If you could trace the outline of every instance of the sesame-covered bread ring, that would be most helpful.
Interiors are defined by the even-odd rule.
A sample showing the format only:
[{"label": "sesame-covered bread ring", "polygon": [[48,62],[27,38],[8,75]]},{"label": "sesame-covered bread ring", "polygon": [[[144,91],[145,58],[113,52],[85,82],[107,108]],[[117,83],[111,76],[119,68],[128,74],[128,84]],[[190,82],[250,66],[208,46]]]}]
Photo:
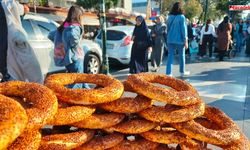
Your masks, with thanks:
[{"label": "sesame-covered bread ring", "polygon": [[123,120],[125,116],[124,114],[112,113],[108,113],[104,114],[94,114],[87,118],[79,122],[73,124],[71,125],[79,128],[96,129],[101,129],[110,127],[115,125],[119,123]]},{"label": "sesame-covered bread ring", "polygon": [[77,132],[61,134],[47,135],[43,137],[42,138],[42,139],[39,150],[66,150],[73,149],[78,147],[84,143],[89,141],[93,138],[94,134],[94,131],[92,130],[86,130],[82,131],[77,131]]},{"label": "sesame-covered bread ring", "polygon": [[[188,83],[179,79],[175,78],[166,75],[160,74],[144,73],[141,73],[137,74],[129,75],[127,81],[136,92],[145,96],[151,99],[166,102],[166,103],[175,105],[184,106],[195,104],[200,101],[199,95],[198,94],[196,90]],[[174,89],[176,89],[175,90],[164,88],[153,84],[153,83],[157,83],[168,86]]]},{"label": "sesame-covered bread ring", "polygon": [[[225,150],[250,150],[250,145],[248,144],[249,142],[247,137],[241,132],[241,135],[240,139],[235,141],[228,145],[218,145],[218,147],[220,147],[224,149]],[[219,130],[223,129],[223,126],[220,126],[220,124],[217,124],[212,122],[206,118],[197,118],[194,120],[203,126],[207,128],[215,130]]]},{"label": "sesame-covered bread ring", "polygon": [[151,130],[140,134],[141,136],[150,141],[159,143],[164,144],[178,144],[182,142],[186,141],[186,135],[183,134],[175,130],[173,131],[161,131],[155,130]]},{"label": "sesame-covered bread ring", "polygon": [[0,94],[0,149],[6,149],[8,145],[12,143],[24,130],[27,124],[28,120],[25,109],[19,104],[19,103],[12,99]]},{"label": "sesame-covered bread ring", "polygon": [[143,139],[139,139],[134,141],[124,140],[120,143],[114,147],[109,150],[155,150],[158,146],[160,144],[153,142]]},{"label": "sesame-covered bread ring", "polygon": [[8,148],[8,150],[36,150],[40,147],[41,137],[41,133],[39,131],[35,130],[30,130],[32,131],[26,131],[15,140]]},{"label": "sesame-covered bread ring", "polygon": [[10,81],[8,82],[0,83],[0,94],[2,94],[8,96],[15,96],[20,97],[25,99],[23,99],[27,104],[31,105],[25,109],[29,120],[26,128],[25,131],[39,129],[44,125],[51,121],[56,113],[58,108],[58,104],[56,96],[53,91],[46,87],[42,85],[35,83],[31,83],[19,81]]},{"label": "sesame-covered bread ring", "polygon": [[139,95],[134,98],[130,97],[123,97],[119,99],[112,102],[101,104],[100,103],[99,107],[105,110],[120,113],[136,113],[141,111],[151,106],[151,100],[148,98],[144,96]]},{"label": "sesame-covered bread ring", "polygon": [[[104,103],[110,102],[120,98],[123,93],[124,89],[123,84],[118,80],[110,76],[105,75],[101,74],[90,74],[68,73],[61,73],[59,74],[54,74],[47,77],[45,81],[45,85],[47,86],[55,92],[59,100],[69,103],[88,105],[90,105]],[[65,85],[72,84],[75,83],[92,83],[102,87],[104,88],[92,89],[69,89],[65,87]]]},{"label": "sesame-covered bread ring", "polygon": [[94,113],[95,109],[95,108],[88,107],[84,106],[67,106],[69,107],[62,108],[58,108],[58,110],[53,120],[48,123],[48,124],[53,125],[67,125],[78,122],[85,119],[89,117]]},{"label": "sesame-covered bread ring", "polygon": [[240,139],[241,135],[240,130],[234,122],[224,113],[218,109],[213,107],[207,106],[206,107],[204,115],[204,116],[213,122],[219,125],[223,129],[217,130],[209,129],[196,122],[193,120],[185,122],[180,123],[176,123],[170,124],[179,131],[185,134],[191,138],[206,142],[211,144],[218,145],[227,145],[235,141]]},{"label": "sesame-covered bread ring", "polygon": [[122,122],[116,125],[109,128],[108,127],[108,131],[114,131],[126,134],[137,134],[145,132],[150,130],[156,127],[159,124],[154,123],[150,121],[148,121],[144,119],[133,119],[128,121]]},{"label": "sesame-covered bread ring", "polygon": [[[100,104],[99,107],[105,110],[120,113],[136,113],[141,111],[151,106],[152,103],[150,99],[146,97],[141,95],[137,95],[136,97],[122,97],[114,101],[107,103]],[[124,88],[124,92],[130,92],[135,93],[131,86],[125,81],[123,82]]]},{"label": "sesame-covered bread ring", "polygon": [[86,143],[75,149],[76,150],[103,150],[111,148],[117,145],[118,144],[123,141],[124,137],[124,135],[117,133],[113,133],[108,135],[103,136],[99,136],[95,137],[90,141]]},{"label": "sesame-covered bread ring", "polygon": [[184,107],[184,106],[167,105],[164,107],[157,106],[153,106],[140,112],[139,113],[140,116],[146,119],[151,121],[156,122],[172,123],[183,122],[191,120],[204,114],[205,110],[205,103],[203,102],[201,102],[196,104]]}]

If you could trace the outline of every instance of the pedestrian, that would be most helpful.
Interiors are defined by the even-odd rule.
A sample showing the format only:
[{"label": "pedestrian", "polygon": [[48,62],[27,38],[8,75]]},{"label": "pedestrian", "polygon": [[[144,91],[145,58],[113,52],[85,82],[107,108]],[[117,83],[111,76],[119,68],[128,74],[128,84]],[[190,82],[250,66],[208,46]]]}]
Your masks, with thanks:
[{"label": "pedestrian", "polygon": [[247,56],[250,56],[250,24],[247,29],[248,37],[247,35],[246,42],[246,51],[245,52]]},{"label": "pedestrian", "polygon": [[[191,43],[193,41],[194,37],[192,26],[192,24],[189,19],[186,19],[187,27],[188,39],[188,43]],[[191,56],[190,48],[189,46],[186,50],[186,54],[189,56]]]},{"label": "pedestrian", "polygon": [[201,58],[205,55],[206,55],[207,48],[207,44],[208,44],[209,52],[209,58],[211,59],[215,59],[215,57],[213,57],[213,38],[217,36],[215,32],[215,28],[211,23],[211,19],[209,19],[206,21],[206,25],[203,26],[201,32],[201,42],[200,40],[201,48],[200,56]]},{"label": "pedestrian", "polygon": [[166,30],[166,26],[164,22],[164,18],[162,16],[158,16],[157,18],[156,16],[156,24],[153,28],[151,32],[151,34],[153,42],[153,50],[151,54],[151,64],[153,68],[151,70],[152,72],[156,72],[158,71],[160,66],[162,62],[162,59],[164,50],[165,42]]},{"label": "pedestrian", "polygon": [[[7,51],[7,70],[8,71],[4,72],[8,74],[8,79],[6,80],[17,80],[34,82],[43,83],[44,77],[40,66],[36,56],[34,50],[31,46],[28,40],[27,34],[22,25],[20,16],[24,14],[25,13],[29,12],[29,9],[27,5],[23,5],[18,2],[19,1],[13,0],[2,0],[1,3],[4,10],[6,19],[7,27],[7,36],[8,40]],[[6,52],[3,52],[4,55],[1,57],[6,57]],[[2,31],[2,27],[1,25],[1,29]]]},{"label": "pedestrian", "polygon": [[148,53],[151,52],[152,52],[152,40],[150,35],[149,30],[147,26],[143,17],[141,16],[137,16],[136,19],[136,24],[134,29],[132,38],[133,42],[131,54],[131,59],[129,65],[130,69],[129,73],[134,74],[142,72],[148,72]]},{"label": "pedestrian", "polygon": [[169,51],[167,61],[166,75],[172,76],[172,66],[174,59],[174,54],[176,49],[177,49],[179,56],[179,63],[180,65],[179,70],[181,74],[181,76],[185,76],[190,74],[190,72],[185,70],[185,49],[189,48],[188,47],[187,27],[186,23],[186,19],[184,15],[183,16],[183,11],[181,7],[181,3],[180,2],[176,2],[173,6],[171,11],[168,17],[167,26],[167,46]]},{"label": "pedestrian", "polygon": [[240,53],[242,49],[243,45],[243,40],[244,36],[243,31],[243,21],[241,18],[236,25],[235,34],[236,32],[236,49],[238,53]]},{"label": "pedestrian", "polygon": [[[84,72],[84,68],[83,64],[84,60],[84,52],[80,44],[82,39],[83,29],[81,24],[82,22],[82,17],[83,11],[81,7],[77,6],[71,6],[67,15],[67,17],[63,23],[58,27],[56,31],[52,31],[49,35],[49,39],[53,41],[55,45],[54,52],[54,60],[56,65],[59,66],[65,66],[66,69],[68,73],[82,73]],[[70,88],[89,88],[88,84],[84,83],[82,84],[74,84],[67,86]]]},{"label": "pedestrian", "polygon": [[218,45],[219,61],[223,61],[223,58],[225,54],[229,49],[229,47],[232,41],[231,39],[232,25],[229,20],[229,17],[227,16],[225,16],[223,21],[219,24],[217,32],[218,37],[217,41]]}]

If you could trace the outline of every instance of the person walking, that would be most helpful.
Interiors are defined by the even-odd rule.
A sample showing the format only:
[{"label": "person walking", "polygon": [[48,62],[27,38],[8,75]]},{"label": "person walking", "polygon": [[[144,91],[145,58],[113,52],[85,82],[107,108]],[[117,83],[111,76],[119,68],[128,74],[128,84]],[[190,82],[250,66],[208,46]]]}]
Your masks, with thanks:
[{"label": "person walking", "polygon": [[248,35],[246,39],[246,51],[245,52],[247,56],[250,56],[250,24],[247,29],[247,35]]},{"label": "person walking", "polygon": [[[55,46],[54,55],[54,60],[56,65],[59,66],[65,66],[68,73],[82,73],[84,72],[83,63],[84,56],[84,52],[81,46],[80,46],[82,38],[83,30],[81,23],[82,23],[82,18],[83,11],[81,7],[77,6],[71,6],[68,13],[67,17],[64,22],[60,25],[56,31],[52,31],[48,36],[50,40],[54,41]],[[74,84],[67,86],[70,88],[89,88],[88,84],[84,83],[82,84]]]},{"label": "person walking", "polygon": [[215,57],[213,57],[213,38],[217,36],[215,32],[215,28],[211,23],[211,19],[208,19],[205,26],[202,27],[201,34],[201,42],[200,40],[201,48],[200,57],[204,57],[202,56],[206,55],[207,48],[207,44],[208,44],[209,52],[209,58],[211,59],[215,59]]},{"label": "person walking", "polygon": [[136,19],[136,24],[134,29],[132,38],[133,42],[131,54],[131,59],[129,65],[129,72],[132,74],[134,74],[142,72],[148,72],[148,53],[151,52],[152,52],[152,40],[147,26],[143,17],[141,16],[137,16]]},{"label": "person walking", "polygon": [[172,76],[172,66],[174,59],[174,54],[176,49],[177,49],[179,56],[179,61],[180,65],[179,70],[181,74],[181,76],[185,76],[190,74],[190,72],[186,71],[185,68],[185,49],[189,48],[188,47],[187,27],[186,23],[186,19],[183,13],[180,2],[176,2],[173,6],[169,16],[168,15],[167,28],[167,46],[169,51],[167,61],[166,75]]},{"label": "person walking", "polygon": [[242,49],[243,45],[243,40],[244,36],[243,31],[243,21],[241,18],[236,25],[235,34],[236,32],[236,49],[238,53],[240,53]]},{"label": "person walking", "polygon": [[45,77],[43,74],[40,66],[36,56],[34,50],[29,43],[27,34],[22,25],[20,16],[24,14],[25,13],[29,12],[29,9],[27,5],[23,5],[18,2],[19,1],[13,0],[2,0],[1,3],[4,10],[6,19],[7,27],[7,36],[8,40],[7,51],[7,68],[8,80],[17,80],[33,82],[43,83],[44,77]]},{"label": "person walking", "polygon": [[217,42],[218,46],[219,60],[219,61],[223,61],[223,56],[224,58],[225,52],[227,52],[229,49],[229,45],[230,45],[232,41],[231,40],[232,24],[230,23],[229,18],[230,17],[226,16],[223,21],[219,24],[217,32],[218,37]]},{"label": "person walking", "polygon": [[152,72],[156,72],[158,71],[160,66],[162,62],[162,59],[164,50],[165,42],[166,30],[166,26],[164,22],[164,18],[162,16],[158,16],[156,19],[156,24],[152,30],[151,33],[152,38],[153,42],[153,50],[151,54],[151,64],[153,68],[151,70]]}]

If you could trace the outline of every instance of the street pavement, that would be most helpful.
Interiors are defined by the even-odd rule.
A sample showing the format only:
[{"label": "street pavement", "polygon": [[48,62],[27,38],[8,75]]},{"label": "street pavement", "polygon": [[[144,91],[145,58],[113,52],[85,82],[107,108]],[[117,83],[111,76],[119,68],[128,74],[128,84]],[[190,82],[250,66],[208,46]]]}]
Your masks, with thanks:
[{"label": "street pavement", "polygon": [[[250,57],[246,57],[243,53],[231,59],[225,58],[225,61],[220,62],[216,59],[212,60],[205,58],[203,60],[199,60],[191,61],[188,57],[187,62],[186,69],[192,73],[187,77],[181,78],[179,72],[178,73],[179,68],[178,61],[176,55],[175,63],[173,69],[173,75],[176,77],[184,80],[192,84],[198,91],[203,100],[209,105],[218,107],[222,110],[236,122],[244,133],[250,140]],[[115,77],[120,80],[125,80],[128,75],[128,68],[124,68],[120,70],[114,69],[110,71],[111,75]],[[165,74],[166,68],[166,59],[164,59],[163,64],[158,73],[162,73]]]}]

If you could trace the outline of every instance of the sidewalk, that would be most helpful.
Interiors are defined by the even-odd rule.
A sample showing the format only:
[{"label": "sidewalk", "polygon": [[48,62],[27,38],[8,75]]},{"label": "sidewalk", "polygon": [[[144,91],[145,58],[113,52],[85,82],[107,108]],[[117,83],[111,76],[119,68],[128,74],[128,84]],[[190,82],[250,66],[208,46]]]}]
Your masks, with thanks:
[{"label": "sidewalk", "polygon": [[[186,66],[187,70],[191,70],[191,75],[183,79],[192,84],[198,91],[200,95],[207,104],[218,107],[222,110],[236,122],[248,138],[250,139],[250,58],[243,56],[238,56],[230,60],[226,59],[222,62],[215,60],[210,60],[206,59],[194,63],[187,60],[188,64]],[[128,69],[124,69],[117,72],[110,72],[113,76],[121,80],[126,79],[128,73]],[[179,74],[179,64],[174,65],[173,75],[178,78]],[[164,65],[160,69],[159,73],[165,74],[166,68],[164,61]]]}]

